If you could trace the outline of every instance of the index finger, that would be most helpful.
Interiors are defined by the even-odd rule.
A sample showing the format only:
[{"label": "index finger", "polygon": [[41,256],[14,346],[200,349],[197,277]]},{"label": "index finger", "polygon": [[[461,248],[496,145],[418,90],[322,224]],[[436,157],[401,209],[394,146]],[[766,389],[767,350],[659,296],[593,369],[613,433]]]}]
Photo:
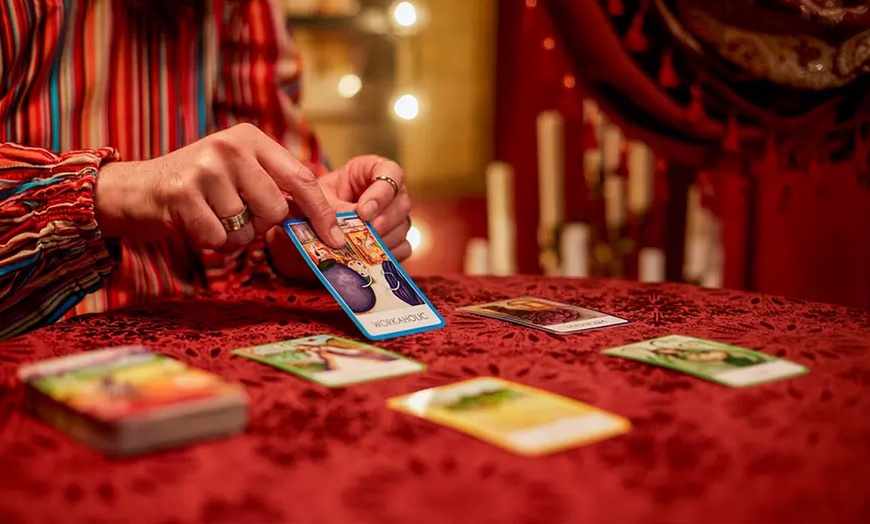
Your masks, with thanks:
[{"label": "index finger", "polygon": [[[357,212],[364,220],[370,221],[389,206],[399,192],[404,191],[404,181],[405,175],[403,170],[397,163],[390,160],[375,156],[373,161],[367,165],[358,165],[352,167],[356,169],[365,169],[364,173],[360,175],[369,181],[369,185],[358,199]],[[395,185],[388,180],[394,181]]]},{"label": "index finger", "polygon": [[291,153],[268,137],[263,135],[260,147],[256,147],[256,159],[273,179],[279,188],[289,193],[307,218],[311,221],[313,227],[319,237],[331,247],[337,249],[343,248],[346,242],[344,234],[338,224],[335,211],[329,203],[315,175],[298,161]]}]

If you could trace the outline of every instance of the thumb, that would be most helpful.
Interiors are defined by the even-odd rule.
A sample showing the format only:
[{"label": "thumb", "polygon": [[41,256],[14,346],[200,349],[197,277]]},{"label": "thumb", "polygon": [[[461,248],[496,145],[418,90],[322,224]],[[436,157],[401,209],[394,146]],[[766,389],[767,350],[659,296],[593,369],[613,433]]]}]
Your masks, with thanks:
[{"label": "thumb", "polygon": [[343,201],[338,201],[333,203],[336,213],[352,212],[356,211],[356,207],[354,203]]}]

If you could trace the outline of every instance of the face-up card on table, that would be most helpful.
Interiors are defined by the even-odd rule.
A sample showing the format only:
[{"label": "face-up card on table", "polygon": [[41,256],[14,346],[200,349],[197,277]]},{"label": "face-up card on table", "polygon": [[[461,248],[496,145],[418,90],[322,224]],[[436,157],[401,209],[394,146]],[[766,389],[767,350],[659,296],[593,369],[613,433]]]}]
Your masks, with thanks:
[{"label": "face-up card on table", "polygon": [[601,312],[572,305],[532,296],[523,296],[515,298],[476,305],[458,308],[459,311],[501,320],[543,330],[556,334],[568,334],[628,323],[627,320]]},{"label": "face-up card on table", "polygon": [[796,376],[808,373],[808,368],[798,364],[746,348],[703,339],[679,335],[670,335],[663,337],[605,350],[604,354],[635,360],[679,371],[727,386],[738,387],[745,387]]},{"label": "face-up card on table", "polygon": [[377,233],[354,213],[343,213],[338,215],[338,222],[347,239],[345,246],[338,250],[332,249],[320,240],[307,220],[297,219],[287,221],[284,226],[288,234],[311,268],[366,337],[372,340],[382,340],[442,328],[446,322],[386,248]]},{"label": "face-up card on table", "polygon": [[240,431],[247,422],[248,397],[241,385],[229,382],[210,372],[190,367],[170,357],[154,353],[142,346],[124,346],[90,351],[80,354],[55,358],[23,366],[19,371],[19,379],[26,384],[27,404],[37,415],[86,444],[112,454],[130,454],[169,446],[197,439],[230,434]]},{"label": "face-up card on table", "polygon": [[626,419],[571,399],[541,390],[495,378],[483,377],[388,399],[388,406],[393,409],[423,418],[466,433],[522,455],[542,455],[594,442],[625,433],[630,430],[630,423]]},{"label": "face-up card on table", "polygon": [[371,345],[331,335],[317,335],[308,337],[234,350],[235,354],[273,366],[327,387],[337,387],[424,371],[426,367],[420,363]]}]

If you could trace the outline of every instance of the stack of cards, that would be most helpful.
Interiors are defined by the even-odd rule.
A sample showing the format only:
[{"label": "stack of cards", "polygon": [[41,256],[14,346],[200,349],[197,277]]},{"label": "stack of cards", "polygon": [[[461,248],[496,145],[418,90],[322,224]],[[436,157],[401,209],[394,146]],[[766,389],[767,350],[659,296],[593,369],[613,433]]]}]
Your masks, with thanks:
[{"label": "stack of cards", "polygon": [[233,353],[287,371],[310,381],[329,387],[337,387],[423,371],[427,368],[419,363],[374,346],[331,335],[317,335],[315,336],[234,350]]},{"label": "stack of cards", "polygon": [[390,399],[387,404],[392,408],[453,428],[522,455],[541,455],[597,441],[625,433],[630,429],[630,422],[623,418],[562,396],[495,378],[479,378]]},{"label": "stack of cards", "polygon": [[740,347],[702,339],[679,335],[671,335],[663,337],[605,350],[604,354],[635,360],[679,371],[724,385],[734,387],[745,387],[804,374],[808,372],[807,368],[792,362]]},{"label": "stack of cards", "polygon": [[378,235],[354,213],[343,213],[338,215],[338,222],[347,239],[346,245],[340,250],[334,250],[321,241],[307,220],[297,219],[285,222],[285,229],[311,268],[366,337],[372,340],[380,340],[437,329],[444,326],[444,320],[403,269],[384,246]]},{"label": "stack of cards", "polygon": [[458,308],[459,311],[501,320],[557,334],[567,334],[574,333],[627,323],[627,320],[597,311],[541,298],[529,296],[523,296],[515,298],[477,305]]},{"label": "stack of cards", "polygon": [[168,357],[156,354],[141,346],[128,346],[92,351],[82,354],[43,361],[22,367],[18,374],[26,388],[26,405],[37,415],[83,443],[110,454],[127,455],[170,446],[205,438],[232,434],[241,431],[247,423],[248,400],[242,386],[229,383],[216,375],[193,368]]}]

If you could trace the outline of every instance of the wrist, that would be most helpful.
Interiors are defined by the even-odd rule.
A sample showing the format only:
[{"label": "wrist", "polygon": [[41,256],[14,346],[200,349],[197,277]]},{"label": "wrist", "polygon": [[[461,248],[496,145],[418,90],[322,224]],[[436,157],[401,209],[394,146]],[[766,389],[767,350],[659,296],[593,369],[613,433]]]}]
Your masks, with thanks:
[{"label": "wrist", "polygon": [[94,188],[94,210],[95,220],[104,239],[116,239],[121,237],[120,215],[118,211],[120,203],[119,199],[123,197],[123,191],[119,186],[127,163],[113,162],[105,165],[100,168],[97,175]]}]

